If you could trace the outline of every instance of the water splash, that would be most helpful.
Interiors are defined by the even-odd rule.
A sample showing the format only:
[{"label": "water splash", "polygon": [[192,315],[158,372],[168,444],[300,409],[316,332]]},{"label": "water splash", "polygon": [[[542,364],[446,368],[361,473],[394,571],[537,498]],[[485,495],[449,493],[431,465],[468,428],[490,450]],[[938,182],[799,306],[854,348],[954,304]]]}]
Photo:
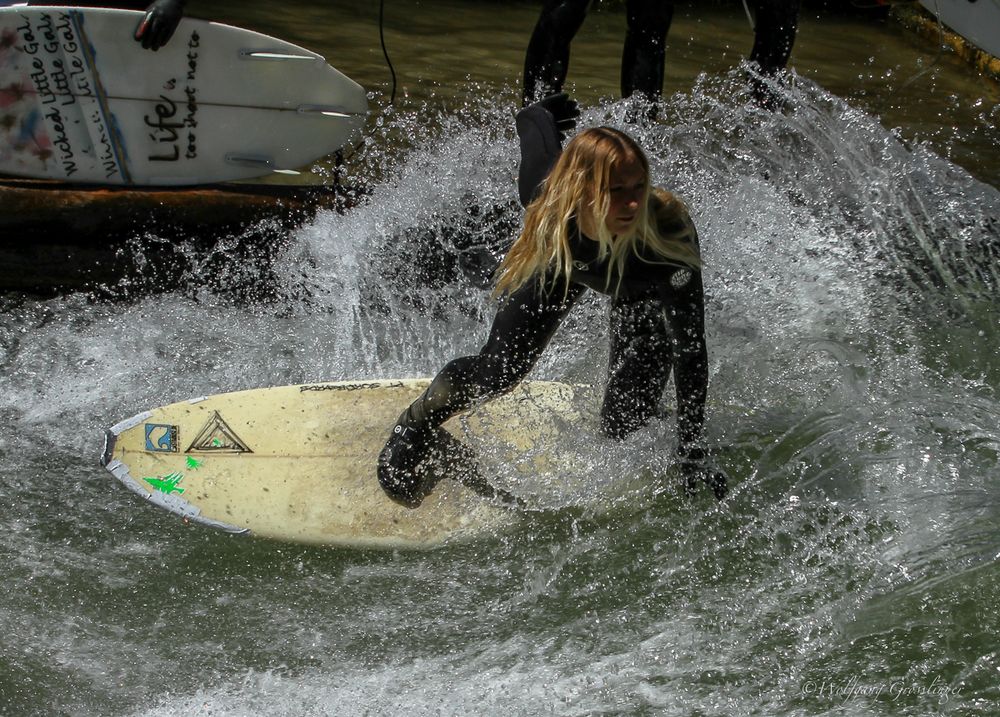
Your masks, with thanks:
[{"label": "water splash", "polygon": [[[202,282],[211,265],[194,257],[183,286],[116,302],[77,294],[53,299],[6,298],[0,336],[3,485],[7,604],[0,614],[48,658],[15,650],[3,690],[18,705],[30,705],[29,680],[66,712],[333,714],[333,710],[371,713],[502,710],[509,714],[652,713],[659,714],[928,713],[936,696],[915,692],[895,700],[809,691],[808,684],[843,686],[858,674],[873,684],[931,685],[936,677],[959,689],[964,704],[995,705],[996,548],[998,431],[996,278],[998,192],[801,77],[782,90],[783,112],[766,114],[753,104],[736,75],[701,78],[693,91],[666,99],[657,122],[629,123],[627,101],[587,108],[582,122],[624,126],[648,151],[656,178],[690,202],[705,254],[711,381],[708,432],[734,487],[726,503],[682,498],[669,458],[673,429],[669,414],[616,448],[596,441],[595,420],[566,442],[578,457],[570,467],[519,486],[539,507],[507,534],[426,554],[333,552],[228,539],[137,508],[133,496],[112,492],[96,465],[95,435],[125,415],[196,395],[263,385],[342,378],[428,374],[484,341],[493,310],[481,269],[515,233],[513,108],[495,100],[440,114],[433,106],[385,117],[375,139],[407,136],[406,150],[366,147],[364,201],[347,213],[324,212],[289,236],[269,258],[268,296],[238,296]],[[593,295],[572,313],[533,375],[587,384],[586,400],[597,405],[607,359],[606,300]],[[34,585],[44,604],[18,598]]]}]

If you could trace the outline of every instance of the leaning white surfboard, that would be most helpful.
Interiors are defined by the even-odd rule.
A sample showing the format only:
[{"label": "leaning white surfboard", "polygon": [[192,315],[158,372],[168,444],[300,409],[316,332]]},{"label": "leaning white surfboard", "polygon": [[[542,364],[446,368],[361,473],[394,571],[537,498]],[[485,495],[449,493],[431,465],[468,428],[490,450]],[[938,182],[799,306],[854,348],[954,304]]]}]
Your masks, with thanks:
[{"label": "leaning white surfboard", "polygon": [[920,4],[931,13],[936,16],[947,26],[992,56],[1000,58],[1000,2],[983,0],[979,2],[972,0],[920,0]]},{"label": "leaning white surfboard", "polygon": [[[497,528],[517,517],[508,502],[471,481],[445,476],[417,508],[407,508],[388,499],[377,482],[375,462],[399,413],[428,386],[428,378],[325,383],[257,389],[183,401],[140,414],[109,429],[102,463],[120,482],[145,499],[188,520],[225,530],[296,542],[375,547],[430,547]],[[543,471],[558,459],[559,438],[578,418],[572,386],[549,382],[525,382],[511,393],[450,420],[444,428],[475,453],[476,473],[487,481],[499,471]]]},{"label": "leaning white surfboard", "polygon": [[90,7],[0,7],[0,173],[26,177],[131,186],[192,185],[259,177],[275,171],[297,170],[335,151],[361,133],[367,111],[367,97],[362,87],[329,65],[321,55],[260,33],[185,17],[167,45],[155,52],[143,49],[132,37],[143,13]]}]

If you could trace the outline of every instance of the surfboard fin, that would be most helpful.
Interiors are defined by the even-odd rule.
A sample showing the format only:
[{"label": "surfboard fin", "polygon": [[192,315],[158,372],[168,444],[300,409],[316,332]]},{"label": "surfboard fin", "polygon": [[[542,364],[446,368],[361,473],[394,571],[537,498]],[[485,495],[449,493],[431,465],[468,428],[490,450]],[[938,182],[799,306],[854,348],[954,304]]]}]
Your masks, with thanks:
[{"label": "surfboard fin", "polygon": [[350,112],[342,107],[323,105],[301,105],[296,108],[297,112],[301,114],[320,114],[324,116],[335,118],[348,118],[362,114],[368,114],[366,113]]},{"label": "surfboard fin", "polygon": [[314,62],[318,61],[325,62],[325,58],[314,54],[295,54],[273,50],[261,49],[240,49],[239,56],[244,59],[261,60],[294,61],[307,61]]},{"label": "surfboard fin", "polygon": [[259,167],[263,169],[268,169],[274,173],[290,175],[297,175],[301,173],[296,170],[274,168],[271,158],[260,155],[242,155],[234,153],[226,153],[225,160],[229,163],[245,166],[250,166]]}]

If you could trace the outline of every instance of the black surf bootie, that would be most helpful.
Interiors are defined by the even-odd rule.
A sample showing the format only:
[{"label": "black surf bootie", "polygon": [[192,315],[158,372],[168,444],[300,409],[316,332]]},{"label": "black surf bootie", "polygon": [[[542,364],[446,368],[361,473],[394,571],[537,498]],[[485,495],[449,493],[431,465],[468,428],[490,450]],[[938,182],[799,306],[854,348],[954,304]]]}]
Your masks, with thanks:
[{"label": "black surf bootie", "polygon": [[380,485],[390,498],[408,507],[417,507],[427,494],[429,479],[427,461],[434,445],[437,428],[425,423],[422,425],[412,419],[408,408],[398,419],[390,437],[379,456],[377,466],[377,474]]}]

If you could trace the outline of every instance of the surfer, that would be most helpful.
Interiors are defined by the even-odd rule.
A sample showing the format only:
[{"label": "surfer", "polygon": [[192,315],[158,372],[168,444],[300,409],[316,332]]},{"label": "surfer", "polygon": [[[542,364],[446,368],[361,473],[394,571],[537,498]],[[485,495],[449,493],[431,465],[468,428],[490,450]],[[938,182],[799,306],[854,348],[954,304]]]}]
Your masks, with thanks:
[{"label": "surfer", "polygon": [[133,36],[136,41],[141,43],[143,48],[155,51],[161,48],[169,41],[183,16],[186,0],[155,0],[151,3],[146,0],[110,0],[103,2],[96,0],[29,0],[27,5],[38,6],[49,6],[98,7],[144,11],[145,14],[136,29]]},{"label": "surfer", "polygon": [[[664,74],[666,36],[671,22],[674,4],[672,0],[626,0],[626,31],[623,48],[620,81],[622,98],[638,93],[650,102],[661,97]],[[543,8],[527,47],[523,79],[523,102],[526,106],[539,97],[560,92],[567,75],[571,42],[584,20],[590,0],[543,0]],[[772,74],[786,66],[795,38],[800,0],[743,0],[748,12],[753,9],[755,40],[749,58],[764,74]],[[769,100],[764,88],[754,82],[755,93],[763,101]]]},{"label": "surfer", "polygon": [[610,355],[607,386],[601,413],[601,431],[612,439],[622,439],[651,421],[673,368],[677,400],[678,459],[689,491],[705,481],[721,501],[726,492],[726,477],[707,463],[702,434],[708,374],[701,267],[696,231],[684,203],[667,191],[650,187],[649,164],[642,150],[628,135],[605,126],[582,131],[561,150],[564,133],[575,126],[578,109],[566,94],[557,94],[521,110],[515,120],[521,148],[519,194],[526,211],[522,232],[498,267],[495,295],[503,297],[487,341],[478,355],[454,359],[441,370],[424,393],[401,414],[377,462],[379,483],[391,498],[411,507],[419,504],[427,490],[423,465],[444,437],[440,424],[476,402],[508,392],[528,374],[566,315],[589,288],[611,296]]}]

